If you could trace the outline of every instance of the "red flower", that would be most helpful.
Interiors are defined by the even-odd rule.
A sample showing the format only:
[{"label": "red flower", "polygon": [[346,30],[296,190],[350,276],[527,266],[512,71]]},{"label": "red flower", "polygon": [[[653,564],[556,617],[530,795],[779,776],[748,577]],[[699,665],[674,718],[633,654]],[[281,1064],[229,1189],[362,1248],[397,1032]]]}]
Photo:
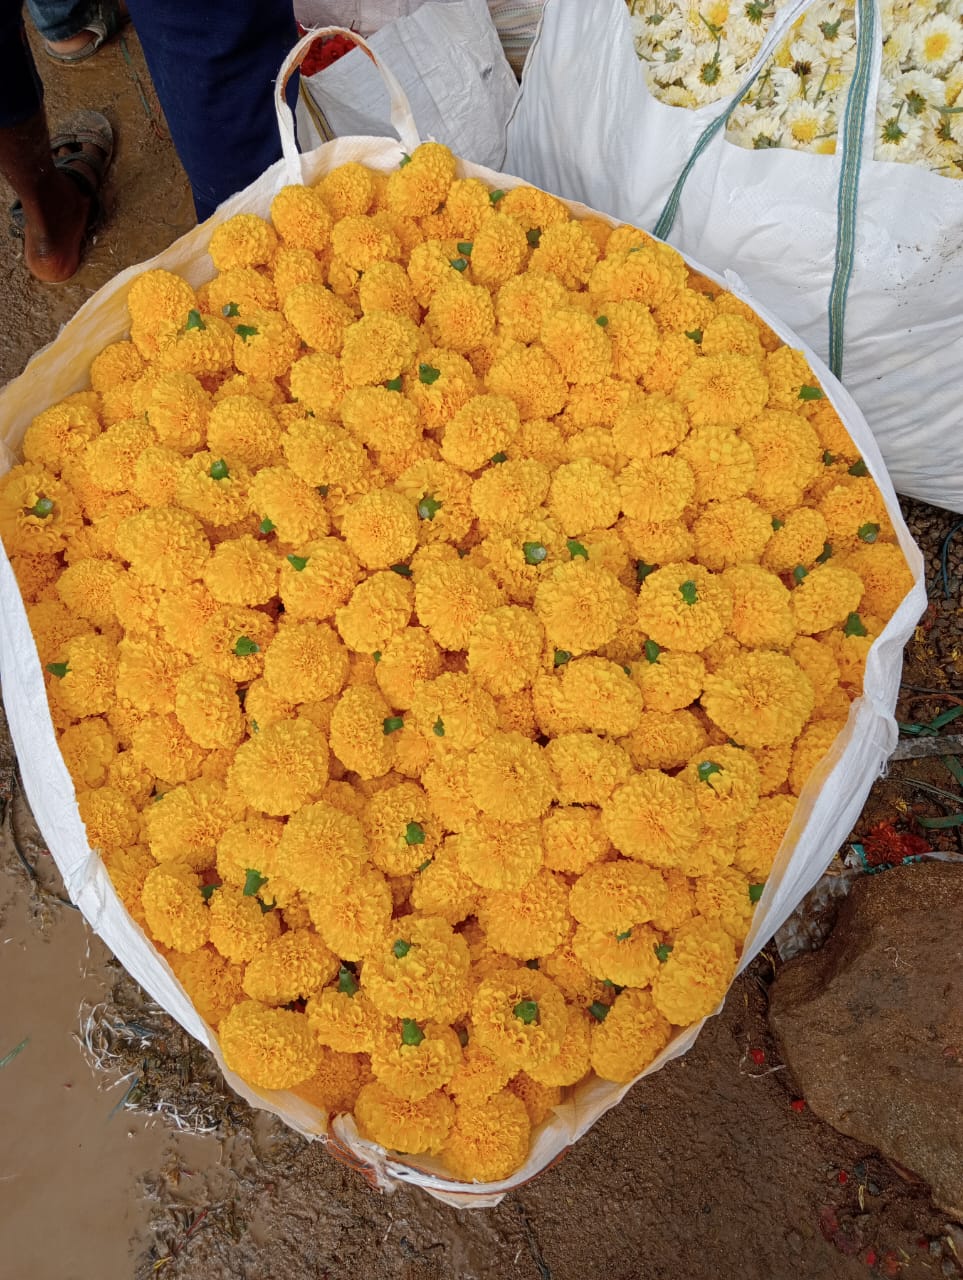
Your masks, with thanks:
[{"label": "red flower", "polygon": [[789,1104],[792,1110],[797,1113],[801,1113],[805,1108],[806,1104],[804,1099],[795,1099]]},{"label": "red flower", "polygon": [[929,842],[923,837],[906,832],[897,831],[890,821],[884,820],[873,827],[862,841],[867,863],[871,866],[877,866],[883,864],[899,864],[906,858],[920,855],[930,851]]},{"label": "red flower", "polygon": [[759,1048],[754,1048],[749,1050],[749,1057],[755,1065],[760,1066],[764,1064],[765,1060],[765,1052]]},{"label": "red flower", "polygon": [[[334,35],[315,42],[307,52],[300,69],[302,75],[309,76],[329,66],[356,47],[353,41],[344,36]],[[300,35],[307,35],[307,30],[299,24]]]}]

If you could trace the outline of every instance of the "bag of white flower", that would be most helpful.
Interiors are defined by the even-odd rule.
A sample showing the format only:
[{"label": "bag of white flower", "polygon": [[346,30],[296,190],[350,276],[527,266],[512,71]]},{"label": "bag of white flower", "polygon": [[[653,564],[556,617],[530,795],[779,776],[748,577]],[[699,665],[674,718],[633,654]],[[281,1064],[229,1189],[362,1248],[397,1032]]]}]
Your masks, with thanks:
[{"label": "bag of white flower", "polygon": [[[394,0],[363,0],[341,24],[368,37],[370,47],[401,84],[420,135],[442,142],[466,160],[500,169],[504,161],[507,122],[519,89],[485,0]],[[301,69],[301,88],[297,116],[297,135],[305,149],[340,136],[392,136],[388,96],[376,69],[359,49],[352,49],[328,63],[325,46],[318,44]],[[344,8],[344,4],[306,3],[295,8],[302,25],[329,26],[323,15]],[[345,50],[350,42],[334,37],[332,48]]]},{"label": "bag of white flower", "polygon": [[299,157],[287,107],[277,98],[285,158],[170,249],[105,286],[0,395],[7,458],[0,484],[0,675],[28,797],[74,901],[133,976],[214,1055],[236,1091],[354,1164],[380,1187],[411,1183],[456,1206],[489,1205],[556,1159],[642,1076],[687,1050],[731,983],[824,871],[893,747],[901,651],[925,603],[921,564],[871,433],[845,390],[778,320],[645,233],[419,142],[390,76],[399,141],[345,138]]},{"label": "bag of white flower", "polygon": [[509,131],[506,168],[561,196],[582,200],[662,236],[720,273],[734,268],[759,300],[771,307],[827,361],[857,401],[876,437],[897,492],[963,512],[963,450],[960,446],[959,371],[963,364],[963,15],[960,4],[923,7],[901,0],[882,8],[873,0],[843,6],[832,0],[796,0],[777,10],[751,0],[710,0],[700,5],[674,0],[548,0]]}]

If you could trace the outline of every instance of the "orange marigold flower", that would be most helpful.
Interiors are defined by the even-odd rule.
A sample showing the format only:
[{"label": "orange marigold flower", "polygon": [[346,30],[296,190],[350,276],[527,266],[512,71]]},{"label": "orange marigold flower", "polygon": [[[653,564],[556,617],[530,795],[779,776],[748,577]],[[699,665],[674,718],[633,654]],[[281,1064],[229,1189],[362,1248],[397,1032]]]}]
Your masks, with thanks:
[{"label": "orange marigold flower", "polygon": [[331,718],[330,743],[332,751],[345,767],[357,773],[364,779],[378,778],[387,773],[393,766],[396,747],[393,736],[385,732],[384,723],[390,717],[391,709],[376,687],[368,685],[346,687],[341,693]]},{"label": "orange marigold flower", "polygon": [[279,564],[264,543],[248,534],[239,538],[227,539],[217,544],[202,571],[203,581],[214,599],[223,604],[253,605],[266,604],[277,595]]},{"label": "orange marigold flower", "polygon": [[863,611],[886,620],[890,619],[913,586],[913,575],[899,546],[892,543],[877,542],[864,545],[845,556],[842,562],[843,566],[856,572],[863,581],[864,590],[860,602]]},{"label": "orange marigold flower", "polygon": [[[617,415],[612,425],[612,439],[618,449],[629,458],[646,459],[668,453],[679,445],[688,433],[690,424],[684,409],[677,401],[659,393],[634,396]],[[625,306],[638,304],[619,304]]]},{"label": "orange marigold flower", "polygon": [[456,1104],[453,1125],[441,1150],[442,1157],[454,1176],[468,1182],[496,1182],[508,1177],[523,1164],[528,1154],[531,1130],[527,1109],[519,1097],[506,1089],[478,1104]]},{"label": "orange marigold flower", "polygon": [[622,510],[630,519],[659,524],[678,520],[686,507],[692,503],[695,493],[695,480],[692,469],[683,459],[674,455],[665,454],[628,464],[619,474],[618,481]]},{"label": "orange marigold flower", "polygon": [[567,885],[561,876],[543,869],[517,891],[489,891],[479,906],[478,918],[487,935],[489,944],[497,950],[520,959],[544,956],[554,951],[568,934],[570,923]]},{"label": "orange marigold flower", "polygon": [[539,345],[513,349],[498,358],[489,371],[485,380],[488,390],[495,394],[504,395],[514,400],[522,419],[552,418],[564,407],[567,396],[567,382],[556,360]]},{"label": "orange marigold flower", "polygon": [[403,494],[390,490],[375,490],[359,497],[346,509],[342,524],[342,534],[349,547],[368,568],[384,568],[407,559],[418,544],[418,513],[414,504]]},{"label": "orange marigold flower", "polygon": [[474,751],[494,733],[497,723],[497,712],[491,695],[473,683],[467,675],[456,671],[448,671],[430,680],[424,680],[416,686],[410,709],[414,725],[428,740],[453,751]]},{"label": "orange marigold flower", "polygon": [[736,962],[735,943],[720,924],[697,916],[680,927],[673,937],[673,948],[653,982],[652,997],[656,1009],[675,1026],[687,1026],[710,1014],[723,998],[734,975]]},{"label": "orange marigold flower", "polygon": [[638,596],[638,621],[641,628],[660,646],[688,652],[700,652],[706,650],[723,635],[731,618],[732,599],[724,583],[698,563],[673,563],[651,573],[644,580]]},{"label": "orange marigold flower", "polygon": [[597,384],[612,373],[612,350],[605,326],[583,310],[569,306],[551,310],[544,317],[539,335],[541,344],[555,359],[569,384]]},{"label": "orange marigold flower", "polygon": [[210,395],[191,373],[170,372],[162,374],[151,383],[146,406],[148,420],[160,443],[183,453],[188,453],[204,445],[206,437],[206,427],[212,404]]},{"label": "orange marigold flower", "polygon": [[81,529],[82,519],[80,505],[68,487],[43,467],[29,463],[12,467],[0,480],[0,534],[8,554],[55,554],[63,550],[67,542]]},{"label": "orange marigold flower", "polygon": [[655,950],[659,943],[659,934],[652,928],[637,924],[618,931],[600,931],[581,925],[576,930],[573,940],[573,950],[588,972],[600,980],[620,986],[648,987],[660,966]]},{"label": "orange marigold flower", "polygon": [[601,1079],[627,1084],[644,1071],[668,1043],[671,1036],[671,1026],[648,991],[629,989],[618,994],[607,1015],[591,1030],[591,1067]]},{"label": "orange marigold flower", "polygon": [[487,817],[500,821],[517,823],[537,819],[546,810],[554,797],[555,785],[551,770],[541,748],[518,733],[494,733],[474,749],[467,763],[468,787],[473,801]]},{"label": "orange marigold flower", "polygon": [[759,768],[749,752],[732,746],[720,745],[708,747],[692,758],[681,776],[692,785],[698,807],[706,827],[711,832],[733,827],[746,820],[758,804],[760,773]]},{"label": "orange marigold flower", "polygon": [[199,878],[184,864],[164,864],[155,867],[147,873],[142,892],[142,903],[148,930],[156,941],[178,952],[187,953],[196,951],[208,941],[210,920],[208,908],[199,890]]},{"label": "orange marigold flower", "polygon": [[189,313],[197,304],[195,293],[189,284],[178,276],[163,269],[154,269],[138,275],[132,282],[126,301],[131,321],[131,338],[140,355],[148,360],[153,360],[184,324]]},{"label": "orange marigold flower", "polygon": [[491,295],[483,285],[472,285],[452,272],[455,277],[434,290],[429,306],[426,322],[427,331],[436,345],[464,354],[484,344],[495,335],[495,313]]},{"label": "orange marigold flower", "polygon": [[311,929],[294,929],[268,943],[248,964],[244,973],[243,990],[252,999],[269,1006],[286,1005],[298,999],[307,999],[337,975],[340,966],[338,960]]},{"label": "orange marigold flower", "polygon": [[231,679],[202,667],[194,667],[183,672],[177,680],[174,707],[177,718],[193,742],[207,749],[236,747],[242,736],[244,720],[237,694],[237,687]]},{"label": "orange marigold flower", "polygon": [[782,574],[790,573],[800,564],[809,570],[824,552],[827,542],[828,527],[821,513],[810,507],[797,507],[787,512],[781,520],[773,522],[774,530],[762,556],[762,564],[773,572]]},{"label": "orange marigold flower", "polygon": [[462,1051],[458,1036],[452,1028],[441,1023],[430,1021],[421,1028],[416,1020],[405,1018],[400,1023],[396,1020],[376,1039],[371,1052],[371,1068],[376,1078],[400,1097],[413,1101],[420,1101],[447,1084],[461,1062]]},{"label": "orange marigold flower", "polygon": [[34,417],[24,434],[22,452],[25,461],[47,469],[58,475],[65,461],[82,455],[90,443],[100,435],[102,427],[96,412],[89,405],[72,400],[66,400],[50,407]]},{"label": "orange marigold flower", "polygon": [[818,386],[818,382],[802,352],[786,346],[781,346],[767,354],[765,361],[766,376],[769,382],[769,404],[771,408],[791,411],[800,409],[800,391],[804,385]]},{"label": "orange marigold flower", "polygon": [[598,648],[612,640],[629,613],[632,601],[631,595],[611,571],[599,564],[579,556],[569,562],[557,565],[540,581],[535,593],[535,610],[545,629],[549,642],[557,648],[576,655]]},{"label": "orange marigold flower", "polygon": [[371,1082],[372,1078],[368,1059],[361,1054],[340,1053],[320,1045],[320,1065],[312,1076],[295,1087],[293,1091],[301,1098],[330,1115],[337,1115],[353,1109],[362,1088]]},{"label": "orange marigold flower", "polygon": [[244,999],[242,984],[243,967],[227,960],[209,946],[204,946],[186,955],[174,952],[167,960],[197,1010],[205,1021],[215,1027],[226,1017],[233,1007]]},{"label": "orange marigold flower", "polygon": [[544,634],[538,619],[528,610],[507,604],[484,613],[473,622],[467,639],[468,673],[490,693],[504,695],[520,691],[532,682],[539,669],[544,641]]},{"label": "orange marigold flower", "polygon": [[790,594],[779,577],[755,563],[744,563],[725,570],[721,580],[732,595],[733,611],[729,627],[731,634],[742,644],[750,648],[787,649],[795,638],[796,626],[791,608]]},{"label": "orange marigold flower", "polygon": [[457,847],[459,865],[474,883],[486,889],[508,891],[520,888],[535,876],[543,864],[543,855],[541,831],[539,823],[507,823],[482,819],[466,826]]},{"label": "orange marigold flower", "polygon": [[489,573],[466,560],[434,564],[418,574],[415,590],[416,611],[419,621],[444,650],[467,649],[473,628],[482,617],[498,607],[502,600],[502,593]]},{"label": "orange marigold flower", "polygon": [[709,423],[694,428],[679,445],[676,453],[690,465],[695,477],[696,499],[699,504],[715,501],[724,501],[742,496],[752,488],[755,476],[755,456],[750,445],[729,426],[723,424]]},{"label": "orange marigold flower", "polygon": [[620,738],[632,732],[640,722],[643,704],[639,689],[619,664],[599,657],[577,658],[563,665],[562,696],[572,707],[577,728]]},{"label": "orange marigold flower", "polygon": [[443,204],[455,175],[455,158],[447,147],[440,143],[426,142],[416,148],[407,162],[389,175],[386,193],[387,207],[394,212],[413,217],[426,216]]},{"label": "orange marigold flower", "polygon": [[702,690],[705,673],[705,664],[699,655],[659,649],[654,643],[643,648],[644,661],[638,661],[633,668],[633,677],[641,690],[646,710],[666,713],[686,708],[698,698]]},{"label": "orange marigold flower", "polygon": [[858,609],[864,592],[863,580],[854,571],[831,562],[816,566],[798,582],[791,594],[790,603],[797,632],[804,634],[812,634],[826,630],[845,622],[849,615]]},{"label": "orange marigold flower", "polygon": [[475,515],[487,525],[514,524],[524,519],[541,506],[547,495],[550,482],[550,472],[543,463],[531,458],[521,458],[488,467],[471,486],[471,505]]},{"label": "orange marigold flower", "polygon": [[445,830],[459,833],[470,822],[479,816],[479,810],[470,797],[468,780],[462,757],[454,752],[437,756],[427,764],[421,776],[421,782],[425,789],[437,818]]},{"label": "orange marigold flower", "polygon": [[470,960],[467,942],[440,918],[410,915],[399,919],[386,926],[382,937],[366,956],[363,974],[365,991],[376,1008],[394,1018],[431,1019],[450,1023],[467,1009]]},{"label": "orange marigold flower", "polygon": [[222,884],[212,892],[209,902],[210,928],[210,941],[220,954],[235,962],[246,963],[252,960],[280,935],[280,922],[276,911],[262,911],[262,901],[256,897],[248,895],[236,887]]},{"label": "orange marigold flower", "polygon": [[531,1067],[554,1058],[558,1054],[567,1029],[568,1011],[563,994],[550,979],[536,970],[520,967],[503,969],[482,981],[474,995],[471,1008],[472,1041],[514,1071]]},{"label": "orange marigold flower", "polygon": [[638,243],[624,250],[615,247],[610,237],[605,256],[593,269],[588,280],[588,291],[594,298],[607,302],[612,301],[634,300],[654,308],[663,304],[686,287],[687,269],[683,258],[667,245],[645,239],[640,232]]},{"label": "orange marigold flower", "polygon": [[108,771],[117,754],[118,746],[116,738],[102,717],[90,717],[68,727],[58,737],[58,745],[77,791],[103,786],[108,780]]},{"label": "orange marigold flower", "polygon": [[[519,342],[532,343],[538,339],[544,318],[552,311],[565,305],[569,299],[567,291],[555,276],[531,272],[501,274],[496,301],[496,316],[500,332]],[[500,274],[511,257],[526,251],[525,238],[515,223],[508,219],[498,219],[484,228],[475,242],[472,255],[473,271],[480,282],[494,284],[494,280],[482,279],[490,273],[487,241],[507,242],[497,246],[496,252],[503,256]]]},{"label": "orange marigold flower", "polygon": [[542,833],[545,865],[551,870],[580,875],[591,865],[607,860],[612,851],[612,846],[601,824],[601,815],[598,809],[572,805],[553,808],[543,820]]},{"label": "orange marigold flower", "polygon": [[560,1103],[562,1098],[561,1087],[542,1084],[523,1071],[513,1077],[508,1086],[508,1091],[516,1095],[524,1103],[532,1128],[536,1127],[548,1118]]},{"label": "orange marigold flower", "polygon": [[598,246],[589,232],[577,221],[559,221],[543,227],[529,264],[531,270],[556,276],[567,289],[576,289],[586,284],[599,258]]},{"label": "orange marigold flower", "polygon": [[741,746],[755,748],[782,745],[796,737],[811,714],[815,699],[812,684],[799,666],[787,655],[769,651],[747,652],[722,664],[718,672],[707,677],[701,703],[709,717],[724,732]]},{"label": "orange marigold flower", "polygon": [[268,379],[281,377],[289,371],[300,354],[301,340],[298,333],[279,311],[266,309],[250,310],[245,316],[245,323],[236,328],[233,349],[234,364],[238,371],[256,378]]},{"label": "orange marigold flower", "polygon": [[282,832],[275,857],[278,874],[312,897],[336,898],[345,886],[360,874],[365,864],[366,854],[364,831],[358,819],[324,801],[304,806],[292,815]]},{"label": "orange marigold flower", "polygon": [[[224,829],[217,839],[216,866],[220,880],[243,889],[249,871],[254,870],[269,880],[275,876],[277,868],[277,848],[283,832],[288,828],[279,821],[258,814],[232,823]],[[192,786],[197,788],[202,784],[188,784],[188,789]],[[270,898],[273,888],[269,888],[266,896]]]},{"label": "orange marigold flower", "polygon": [[661,565],[677,562],[691,560],[695,553],[694,539],[687,526],[679,520],[661,523],[638,521],[622,517],[616,527],[631,556],[647,565]]},{"label": "orange marigold flower", "polygon": [[274,229],[286,244],[319,252],[327,247],[330,237],[332,219],[322,194],[318,189],[299,185],[289,185],[282,188],[272,200],[270,214]]},{"label": "orange marigold flower", "polygon": [[741,438],[752,446],[756,465],[752,494],[766,507],[780,512],[800,505],[805,488],[819,475],[822,467],[822,447],[813,429],[800,414],[781,411],[767,411],[740,429]]},{"label": "orange marigold flower", "polygon": [[268,404],[254,395],[231,395],[217,401],[211,410],[207,424],[207,449],[213,455],[226,461],[229,467],[239,464],[255,468],[272,464],[279,458],[281,434],[277,417]]},{"label": "orange marigold flower", "polygon": [[[277,297],[271,278],[253,266],[237,266],[221,272],[203,288],[206,292],[197,300],[202,310],[217,313],[244,316],[252,309],[272,308],[276,305]],[[236,310],[229,308],[232,302]]]},{"label": "orange marigold flower", "polygon": [[48,682],[48,691],[52,705],[59,708],[74,720],[107,712],[113,704],[118,663],[118,648],[107,636],[88,633],[67,640],[58,654],[57,672],[52,672]]},{"label": "orange marigold flower", "polygon": [[615,743],[608,742],[589,733],[570,732],[552,739],[544,750],[554,776],[555,789],[559,803],[567,805],[600,805],[608,801],[615,788],[628,780],[632,770],[631,762],[623,749]]},{"label": "orange marigold flower", "polygon": [[467,471],[480,470],[496,454],[508,449],[519,428],[519,416],[515,402],[504,396],[483,395],[474,397],[458,410],[446,426],[441,445],[442,457],[448,462]]},{"label": "orange marigold flower", "polygon": [[862,545],[873,543],[881,534],[891,534],[891,526],[883,497],[872,478],[867,476],[848,478],[848,483],[835,485],[819,503],[819,508],[827,523],[829,540],[837,551],[855,549]]},{"label": "orange marigold flower", "polygon": [[688,852],[698,843],[703,825],[692,787],[683,779],[671,777],[657,770],[642,770],[619,788],[602,807],[604,827],[614,846],[625,855],[654,866],[669,868],[683,866]]},{"label": "orange marigold flower", "polygon": [[134,344],[128,340],[111,343],[93,358],[90,368],[90,378],[91,388],[97,392],[102,392],[121,382],[131,381],[142,375],[144,368],[144,361]]},{"label": "orange marigold flower", "polygon": [[[306,411],[322,417],[336,413],[344,393],[344,381],[340,360],[326,351],[318,351],[297,358],[290,367],[290,388],[292,399],[300,401]],[[295,469],[299,469],[292,457],[285,442],[285,452]]]},{"label": "orange marigold flower", "polygon": [[107,628],[118,621],[113,595],[114,586],[123,575],[123,571],[114,561],[83,559],[64,568],[56,582],[56,593],[71,612],[97,627]]},{"label": "orange marigold flower", "polygon": [[367,653],[384,652],[392,638],[407,627],[413,608],[413,588],[405,578],[390,571],[382,571],[371,575],[358,584],[346,605],[335,611],[336,627],[346,645],[357,652]]},{"label": "orange marigold flower", "polygon": [[414,295],[413,287],[404,267],[397,262],[383,261],[376,263],[365,272],[359,284],[359,300],[362,311],[365,315],[375,312],[388,313],[407,318],[417,325],[421,319],[421,309]]},{"label": "orange marigold flower", "polygon": [[511,1075],[511,1069],[473,1041],[469,1041],[461,1060],[446,1085],[447,1092],[461,1103],[476,1104],[484,1101],[505,1087]]},{"label": "orange marigold flower", "polygon": [[308,720],[300,718],[266,726],[239,747],[228,775],[229,786],[243,797],[252,808],[271,815],[293,814],[303,805],[319,795],[328,779],[328,750],[323,734]]},{"label": "orange marigold flower", "polygon": [[253,214],[237,214],[222,223],[213,231],[208,249],[217,271],[224,271],[236,267],[266,265],[272,261],[278,242],[277,234],[269,222]]},{"label": "orange marigold flower", "polygon": [[316,1069],[317,1049],[306,1019],[303,1015],[286,1010],[268,1008],[253,1000],[245,1000],[235,1006],[218,1027],[218,1037],[226,1065],[254,1087],[264,1089],[289,1089],[308,1079]]},{"label": "orange marigold flower", "polygon": [[434,856],[440,840],[440,834],[424,789],[415,782],[407,781],[386,788],[368,799],[362,816],[369,858],[388,876],[401,876],[412,874]]},{"label": "orange marigold flower", "polygon": [[580,458],[557,468],[551,482],[548,505],[564,531],[571,535],[581,534],[590,529],[602,529],[614,524],[619,515],[620,505],[620,485],[607,467],[589,458]]},{"label": "orange marigold flower", "polygon": [[754,883],[764,883],[771,871],[776,854],[788,829],[796,808],[796,797],[791,795],[773,795],[762,798],[754,812],[740,825],[738,847],[734,864]]},{"label": "orange marigold flower", "polygon": [[701,721],[692,711],[684,709],[666,712],[645,709],[642,713],[635,732],[622,743],[638,769],[674,769],[688,761],[691,756],[702,749],[706,742],[706,733]]},{"label": "orange marigold flower", "polygon": [[365,166],[356,162],[348,162],[331,170],[318,180],[317,187],[335,218],[339,219],[349,215],[361,215],[368,211],[375,197],[375,174]]},{"label": "orange marigold flower", "polygon": [[722,502],[711,503],[694,523],[693,530],[697,555],[700,563],[710,570],[717,571],[736,565],[759,561],[772,534],[771,516],[747,498],[737,498]]},{"label": "orange marigold flower", "polygon": [[338,693],[348,677],[349,654],[332,628],[328,624],[311,621],[288,621],[284,620],[266,649],[264,659],[264,677],[267,684],[278,696],[283,696],[292,703],[319,701]]},{"label": "orange marigold flower", "polygon": [[118,789],[108,786],[101,786],[94,789],[83,790],[77,794],[77,805],[86,830],[88,845],[93,849],[104,854],[119,852],[137,842],[140,826],[139,815],[130,797]]},{"label": "orange marigold flower", "polygon": [[438,1153],[443,1147],[451,1132],[456,1110],[454,1103],[440,1090],[416,1101],[401,1098],[380,1082],[376,1081],[362,1087],[355,1103],[354,1114],[362,1136],[390,1150],[411,1154]]}]

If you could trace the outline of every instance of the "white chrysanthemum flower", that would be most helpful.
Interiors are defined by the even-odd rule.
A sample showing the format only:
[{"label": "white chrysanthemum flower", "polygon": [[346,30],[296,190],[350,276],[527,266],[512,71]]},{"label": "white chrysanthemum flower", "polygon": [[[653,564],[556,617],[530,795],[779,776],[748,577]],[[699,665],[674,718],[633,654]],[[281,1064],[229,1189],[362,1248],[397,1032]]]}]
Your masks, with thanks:
[{"label": "white chrysanthemum flower", "polygon": [[911,158],[916,154],[923,140],[924,128],[922,121],[908,116],[906,112],[897,112],[882,120],[877,119],[875,157],[879,160],[888,161],[911,162]]},{"label": "white chrysanthemum flower", "polygon": [[945,77],[944,88],[943,105],[950,107],[963,105],[963,62]]},{"label": "white chrysanthemum flower", "polygon": [[882,49],[882,70],[885,77],[893,78],[902,72],[904,64],[910,59],[913,49],[914,27],[910,22],[896,22],[890,29]]},{"label": "white chrysanthemum flower", "polygon": [[794,101],[806,98],[808,88],[806,78],[800,76],[790,67],[773,66],[771,70],[770,81],[774,91],[774,104],[784,108]]},{"label": "white chrysanthemum flower", "polygon": [[960,148],[957,143],[946,140],[942,134],[931,128],[924,127],[923,138],[919,149],[920,163],[930,170],[946,177],[963,178],[963,172],[956,164],[960,156]]},{"label": "white chrysanthemum flower", "polygon": [[730,10],[729,0],[706,0],[702,4],[697,0],[689,0],[685,12],[685,31],[689,40],[698,45],[709,43],[714,44],[717,37],[722,34],[725,43],[724,33]]},{"label": "white chrysanthemum flower", "polygon": [[731,96],[740,87],[740,79],[733,56],[720,49],[707,56],[708,51],[698,52],[695,57],[688,60],[686,70],[682,77],[684,85],[691,90],[700,106]]},{"label": "white chrysanthemum flower", "polygon": [[904,103],[906,112],[913,117],[923,117],[934,124],[938,124],[938,108],[943,105],[945,90],[943,81],[924,70],[914,70],[901,74],[892,85],[895,101]]},{"label": "white chrysanthemum flower", "polygon": [[697,97],[693,91],[682,85],[673,85],[661,86],[659,94],[660,101],[667,105],[691,109],[700,105]]},{"label": "white chrysanthemum flower", "polygon": [[913,54],[919,67],[936,74],[950,70],[963,56],[963,31],[958,21],[943,13],[937,13],[918,26],[912,45]]},{"label": "white chrysanthemum flower", "polygon": [[814,104],[804,100],[796,100],[788,106],[783,118],[792,145],[799,149],[807,150],[814,149],[817,142],[832,131],[826,111],[818,104]]},{"label": "white chrysanthemum flower", "polygon": [[841,5],[834,3],[814,7],[804,16],[801,28],[801,35],[805,40],[819,49],[823,59],[838,57],[852,49],[855,43],[855,22],[851,16],[846,16]]}]

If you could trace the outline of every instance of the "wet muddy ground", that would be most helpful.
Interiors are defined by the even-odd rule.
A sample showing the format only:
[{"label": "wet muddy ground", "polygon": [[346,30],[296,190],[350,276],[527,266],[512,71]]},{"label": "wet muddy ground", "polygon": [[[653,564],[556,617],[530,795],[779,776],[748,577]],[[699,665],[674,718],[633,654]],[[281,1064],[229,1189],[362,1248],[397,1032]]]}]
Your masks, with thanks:
[{"label": "wet muddy ground", "polygon": [[[739,981],[690,1054],[641,1084],[557,1165],[489,1211],[454,1211],[412,1191],[378,1194],[324,1151],[248,1108],[221,1085],[209,1058],[132,984],[62,896],[59,876],[16,795],[9,741],[0,722],[0,1128],[0,1221],[4,1240],[1,1271],[13,1280],[267,1280],[340,1280],[364,1274],[374,1280],[717,1280],[831,1280],[880,1275],[919,1280],[963,1274],[963,1235],[931,1207],[925,1188],[908,1184],[881,1159],[814,1119],[774,1054],[766,1023],[766,992],[779,960],[772,946]],[[36,285],[23,271],[18,241],[0,237],[0,291],[5,319],[0,378],[12,378],[89,295],[122,267],[150,256],[188,228],[193,219],[186,182],[172,152],[135,36],[129,31],[89,62],[68,70],[42,64],[52,124],[75,106],[104,110],[117,130],[117,152],[108,191],[108,216],[79,275],[64,287]],[[915,506],[909,516],[927,554],[933,604],[909,651],[902,719],[927,720],[949,706],[960,687],[959,559],[949,557],[950,595],[944,594],[938,552],[957,517]],[[943,812],[918,784],[955,787],[939,765],[927,761],[900,765],[875,789],[856,833],[922,805],[925,812]],[[214,1131],[185,1137],[174,1120]]]}]

